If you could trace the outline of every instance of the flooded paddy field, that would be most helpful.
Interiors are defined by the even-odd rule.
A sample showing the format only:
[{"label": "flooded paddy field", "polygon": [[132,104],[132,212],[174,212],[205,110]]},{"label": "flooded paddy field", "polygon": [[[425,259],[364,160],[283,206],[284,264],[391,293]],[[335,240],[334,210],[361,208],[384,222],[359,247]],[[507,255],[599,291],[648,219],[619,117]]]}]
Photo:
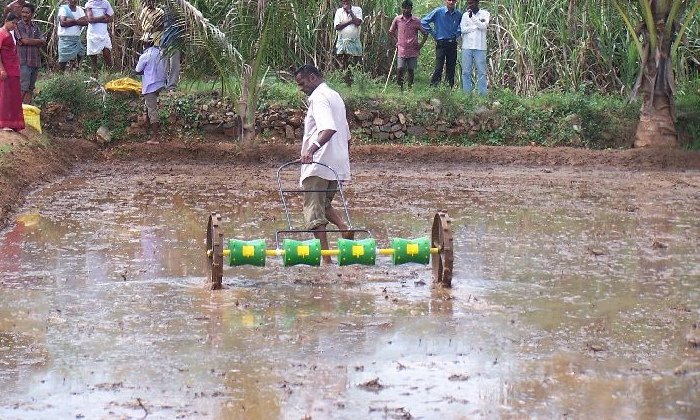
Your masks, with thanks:
[{"label": "flooded paddy field", "polygon": [[[211,210],[222,214],[224,238],[266,239],[268,249],[275,248],[275,231],[287,228],[275,178],[277,163],[260,164],[117,161],[86,163],[69,175],[34,192],[0,236],[0,418],[5,419],[271,419],[696,418],[700,417],[700,350],[688,344],[700,315],[700,171],[681,171],[445,164],[393,161],[353,163],[354,180],[345,187],[354,226],[369,228],[380,247],[389,247],[390,239],[429,236],[434,212],[445,209],[453,220],[455,267],[451,290],[433,288],[429,265],[392,266],[390,258],[378,257],[376,267],[283,267],[279,258],[268,258],[266,267],[225,268],[223,291],[208,291],[205,228]],[[301,207],[292,199],[291,211]]]}]

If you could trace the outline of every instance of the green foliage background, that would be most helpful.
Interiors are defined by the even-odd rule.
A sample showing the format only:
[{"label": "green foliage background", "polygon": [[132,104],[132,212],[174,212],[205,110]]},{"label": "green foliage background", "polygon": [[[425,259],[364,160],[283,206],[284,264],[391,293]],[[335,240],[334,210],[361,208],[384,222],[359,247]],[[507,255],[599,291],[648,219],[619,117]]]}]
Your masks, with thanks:
[{"label": "green foliage background", "polygon": [[[525,2],[518,0],[481,0],[481,7],[491,12],[488,61],[490,85],[497,88],[506,88],[520,95],[530,95],[545,91],[577,91],[586,90],[614,94],[625,93],[631,88],[638,71],[638,56],[622,20],[609,0],[545,0],[538,2]],[[340,2],[336,0],[286,0],[276,4],[269,22],[274,30],[268,31],[264,67],[273,72],[291,70],[303,63],[313,63],[326,72],[336,67],[333,51],[335,34],[332,23],[334,13]],[[203,52],[211,46],[211,33],[203,35],[202,28],[212,25],[224,34],[225,40],[245,57],[254,57],[260,45],[261,11],[273,3],[247,0],[194,0],[190,2],[165,0],[173,10],[182,10],[183,3],[201,11],[202,15],[184,13],[190,36],[185,44],[186,70],[189,74],[214,76],[214,69],[222,69],[226,64]],[[399,11],[400,0],[366,0],[356,2],[363,8],[364,18],[362,33],[365,55],[363,69],[374,76],[388,74],[395,50],[387,35],[390,22]],[[113,40],[116,62],[124,69],[131,69],[141,47],[137,42],[139,30],[135,17],[140,6],[138,0],[115,0],[116,22],[113,27]],[[696,16],[688,29],[686,42],[681,45],[675,64],[677,82],[682,83],[698,79],[700,70],[700,27]],[[37,16],[49,33],[53,33],[57,2],[40,0]],[[427,73],[432,66],[434,44],[430,40],[420,55],[420,72]],[[444,2],[440,0],[414,0],[414,15],[424,15]],[[54,36],[46,51],[50,66],[55,66],[56,44]],[[637,2],[627,2],[631,15],[638,18]],[[457,8],[466,8],[466,1],[459,0]]]}]

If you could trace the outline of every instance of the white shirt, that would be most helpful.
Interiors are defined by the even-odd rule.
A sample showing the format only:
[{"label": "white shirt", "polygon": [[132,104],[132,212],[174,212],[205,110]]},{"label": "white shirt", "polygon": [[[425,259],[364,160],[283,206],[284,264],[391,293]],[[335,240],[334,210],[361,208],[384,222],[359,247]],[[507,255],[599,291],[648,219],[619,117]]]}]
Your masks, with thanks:
[{"label": "white shirt", "polygon": [[[92,23],[88,24],[88,28],[87,32],[88,36],[92,35],[103,36],[109,36],[108,27],[108,23],[101,23]],[[98,17],[102,16],[106,14],[112,16],[114,15],[114,11],[109,3],[105,1],[104,3],[105,7],[91,7],[93,17]]]},{"label": "white shirt", "polygon": [[[351,24],[338,31],[338,37],[341,39],[359,39],[360,35],[360,27],[356,25]],[[342,8],[338,8],[335,14],[334,21],[334,27],[340,24],[346,23],[351,21],[351,16]],[[357,6],[351,6],[351,9],[356,18],[362,19],[362,9]]]},{"label": "white shirt", "polygon": [[[59,8],[59,24],[57,28],[57,36],[79,36],[84,26],[76,25],[69,27],[64,27],[60,25],[60,17],[63,16],[77,20],[86,15],[84,10],[81,6],[77,6],[75,11],[70,10],[68,5],[61,5]],[[69,9],[73,16],[71,17],[68,13]]]},{"label": "white shirt", "polygon": [[135,69],[138,73],[143,72],[142,83],[142,94],[146,94],[154,92],[161,88],[165,87],[166,75],[165,59],[164,59],[160,49],[158,47],[152,46],[145,50],[139,58],[138,62]]},{"label": "white shirt", "polygon": [[490,18],[490,13],[484,9],[479,9],[479,11],[470,18],[467,10],[463,13],[460,25],[460,28],[462,36],[462,49],[466,49],[487,50],[487,28]]},{"label": "white shirt", "polygon": [[[321,83],[308,98],[308,108],[304,123],[304,135],[302,145],[302,151],[308,150],[317,139],[320,132],[326,130],[335,130],[334,134],[329,141],[313,154],[313,160],[324,164],[336,171],[339,181],[350,180],[349,148],[350,130],[346,115],[346,110],[343,100],[337,92],[328,87],[326,83]],[[336,178],[332,171],[323,166],[314,164],[302,164],[301,169],[300,183],[309,176],[317,176],[329,180],[335,180]]]}]

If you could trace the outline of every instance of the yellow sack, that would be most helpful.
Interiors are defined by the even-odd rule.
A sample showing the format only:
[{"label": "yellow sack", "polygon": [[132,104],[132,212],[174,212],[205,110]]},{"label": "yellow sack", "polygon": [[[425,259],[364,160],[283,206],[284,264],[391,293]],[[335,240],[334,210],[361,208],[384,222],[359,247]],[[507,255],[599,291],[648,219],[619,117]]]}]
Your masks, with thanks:
[{"label": "yellow sack", "polygon": [[25,124],[30,126],[40,133],[42,133],[41,125],[40,120],[40,116],[41,110],[37,107],[30,105],[26,104],[22,104]]},{"label": "yellow sack", "polygon": [[142,90],[142,84],[137,80],[130,78],[121,78],[110,81],[104,85],[104,88],[109,91],[122,92],[133,92],[140,95]]}]

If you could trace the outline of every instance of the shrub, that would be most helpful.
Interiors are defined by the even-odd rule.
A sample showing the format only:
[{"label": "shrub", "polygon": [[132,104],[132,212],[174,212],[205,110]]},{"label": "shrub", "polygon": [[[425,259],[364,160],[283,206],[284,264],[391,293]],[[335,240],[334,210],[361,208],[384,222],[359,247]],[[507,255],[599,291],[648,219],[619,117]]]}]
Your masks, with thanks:
[{"label": "shrub", "polygon": [[54,75],[46,79],[40,92],[35,98],[36,102],[40,107],[50,102],[66,105],[70,109],[78,116],[95,109],[101,105],[101,98],[89,89],[86,83],[87,76],[81,73],[67,73]]}]

